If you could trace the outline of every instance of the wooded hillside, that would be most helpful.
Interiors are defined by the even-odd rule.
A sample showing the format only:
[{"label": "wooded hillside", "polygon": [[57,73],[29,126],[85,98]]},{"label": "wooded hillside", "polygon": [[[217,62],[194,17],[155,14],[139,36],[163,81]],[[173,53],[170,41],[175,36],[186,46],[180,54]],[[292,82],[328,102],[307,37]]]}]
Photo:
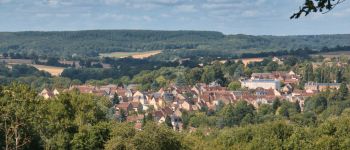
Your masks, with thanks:
[{"label": "wooded hillside", "polygon": [[145,51],[154,50],[177,49],[190,49],[233,52],[250,51],[262,51],[289,50],[307,47],[313,49],[319,49],[325,46],[331,47],[340,46],[346,46],[350,45],[350,35],[326,35],[304,36],[262,36],[240,35],[225,35],[219,32],[207,31],[160,31],[138,30],[93,30],[89,31],[73,31],[51,32],[0,32],[0,52],[14,52],[33,53],[42,55],[71,57],[72,53],[82,56],[98,56],[99,53],[122,51]]}]

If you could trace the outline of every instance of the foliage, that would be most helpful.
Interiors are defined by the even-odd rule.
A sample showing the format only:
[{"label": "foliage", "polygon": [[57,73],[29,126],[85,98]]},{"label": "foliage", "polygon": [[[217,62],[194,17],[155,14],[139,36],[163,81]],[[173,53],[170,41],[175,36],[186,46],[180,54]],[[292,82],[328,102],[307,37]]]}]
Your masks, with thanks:
[{"label": "foliage", "polygon": [[326,11],[326,12],[331,10],[339,4],[345,1],[346,0],[305,0],[305,2],[298,12],[294,14],[289,18],[294,19],[295,19],[299,18],[302,14],[306,14],[304,15],[306,16],[313,12],[322,12]]},{"label": "foliage", "polygon": [[[295,36],[256,36],[237,34],[239,35],[225,35],[219,32],[207,31],[158,31],[136,30],[93,30],[89,31],[76,31],[54,32],[4,32],[0,33],[0,52],[8,54],[12,58],[21,58],[27,55],[32,58],[31,55],[40,55],[40,57],[52,57],[72,59],[88,57],[98,58],[99,53],[114,52],[128,52],[139,51],[162,50],[187,49],[184,51],[179,51],[182,56],[189,54],[200,56],[199,55],[225,56],[227,52],[235,53],[242,50],[253,52],[269,51],[292,50],[308,47],[311,49],[320,49],[325,46],[334,47],[338,45],[345,45],[349,46],[349,35],[339,35]],[[162,55],[163,59],[170,60],[169,57],[175,58],[174,55]],[[192,51],[193,49],[201,51]]]}]

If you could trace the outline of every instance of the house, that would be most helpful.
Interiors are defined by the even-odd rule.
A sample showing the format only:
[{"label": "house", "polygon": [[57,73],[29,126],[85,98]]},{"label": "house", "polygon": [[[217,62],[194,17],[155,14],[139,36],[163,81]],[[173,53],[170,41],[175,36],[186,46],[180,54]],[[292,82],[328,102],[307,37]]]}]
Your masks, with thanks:
[{"label": "house", "polygon": [[96,87],[89,85],[73,85],[75,86],[71,86],[70,89],[71,90],[75,90],[75,89],[79,91],[81,93],[92,93],[95,89],[96,91]]},{"label": "house", "polygon": [[61,93],[56,89],[53,90],[55,91],[51,92],[55,95],[59,95]]},{"label": "house", "polygon": [[283,63],[283,61],[277,57],[273,57],[272,60],[274,62],[278,63],[280,65],[284,64]]},{"label": "house", "polygon": [[142,105],[147,104],[147,99],[146,94],[143,93],[139,91],[136,91],[133,95],[133,102],[140,102]]},{"label": "house", "polygon": [[278,80],[286,84],[298,84],[300,79],[300,76],[296,74],[292,71],[287,72],[283,71],[275,71],[271,73],[254,73],[251,75],[251,79],[265,79]]},{"label": "house", "polygon": [[44,97],[44,99],[48,99],[54,97],[53,91],[52,93],[50,90],[49,90],[45,88],[46,89],[44,89],[39,93],[39,97],[40,96]]},{"label": "house", "polygon": [[207,86],[212,87],[221,87],[221,86],[217,80],[215,81],[214,81],[208,84],[210,85]]},{"label": "house", "polygon": [[154,114],[154,120],[159,123],[161,123],[165,122],[166,116],[161,110],[157,110],[159,111],[155,111]]},{"label": "house", "polygon": [[143,118],[144,120],[144,115],[142,114],[138,114],[140,115],[136,115],[128,116],[127,118],[127,122],[137,122],[135,123],[139,122],[142,122]]},{"label": "house", "polygon": [[293,88],[290,84],[286,84],[286,85],[282,87],[281,91],[286,94],[290,94],[293,90]]},{"label": "house", "polygon": [[132,107],[135,112],[141,112],[143,109],[143,105],[141,103],[137,102],[131,102]]},{"label": "house", "polygon": [[188,103],[190,102],[185,101],[181,104],[181,108],[188,111],[192,111],[193,109],[192,108],[192,104]]},{"label": "house", "polygon": [[322,83],[312,82],[308,82],[307,84],[306,82],[304,88],[307,90],[311,90],[324,91],[328,89],[333,90],[337,90],[339,89],[341,84],[339,83]]},{"label": "house", "polygon": [[243,88],[254,89],[258,88],[269,89],[274,89],[279,90],[280,88],[280,82],[279,80],[265,79],[248,79],[250,80],[245,80],[241,81],[241,87]]},{"label": "house", "polygon": [[129,111],[135,110],[132,108],[134,108],[132,104],[128,102],[123,102],[125,103],[121,103],[115,106],[117,111],[121,111],[122,110],[126,111],[127,114]]}]

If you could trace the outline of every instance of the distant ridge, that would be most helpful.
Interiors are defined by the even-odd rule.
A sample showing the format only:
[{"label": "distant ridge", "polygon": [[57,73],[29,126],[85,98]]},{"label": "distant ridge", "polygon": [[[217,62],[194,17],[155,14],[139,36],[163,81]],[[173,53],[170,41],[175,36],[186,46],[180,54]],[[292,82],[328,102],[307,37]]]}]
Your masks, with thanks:
[{"label": "distant ridge", "polygon": [[122,51],[126,52],[133,51],[146,51],[155,50],[178,49],[197,49],[197,50],[234,52],[245,51],[268,51],[289,50],[307,47],[311,49],[320,49],[324,47],[350,46],[350,34],[322,35],[308,35],[286,36],[277,36],[267,35],[257,36],[240,34],[234,35],[224,35],[223,33],[214,31],[191,31],[187,30],[173,31],[141,30],[83,30],[81,31],[34,31],[12,32],[0,32],[0,52],[14,52],[44,54],[49,56],[53,56],[69,57],[73,54],[84,56],[96,56],[100,53]]}]

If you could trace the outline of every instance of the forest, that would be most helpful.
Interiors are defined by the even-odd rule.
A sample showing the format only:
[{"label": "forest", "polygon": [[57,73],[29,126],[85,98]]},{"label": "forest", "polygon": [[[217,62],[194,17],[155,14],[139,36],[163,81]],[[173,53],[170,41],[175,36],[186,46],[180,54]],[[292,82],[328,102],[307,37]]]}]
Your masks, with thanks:
[{"label": "forest", "polygon": [[69,59],[73,56],[88,57],[97,57],[99,53],[114,52],[146,51],[155,50],[172,50],[177,49],[236,53],[249,52],[260,52],[286,50],[294,50],[307,47],[311,49],[320,49],[325,46],[331,47],[342,46],[350,46],[349,39],[350,35],[345,34],[341,35],[316,35],[294,36],[260,36],[244,35],[240,34],[236,35],[224,35],[223,33],[211,31],[161,31],[139,30],[93,30],[89,31],[71,31],[49,32],[0,32],[0,52],[33,54],[40,55],[52,56]]}]

